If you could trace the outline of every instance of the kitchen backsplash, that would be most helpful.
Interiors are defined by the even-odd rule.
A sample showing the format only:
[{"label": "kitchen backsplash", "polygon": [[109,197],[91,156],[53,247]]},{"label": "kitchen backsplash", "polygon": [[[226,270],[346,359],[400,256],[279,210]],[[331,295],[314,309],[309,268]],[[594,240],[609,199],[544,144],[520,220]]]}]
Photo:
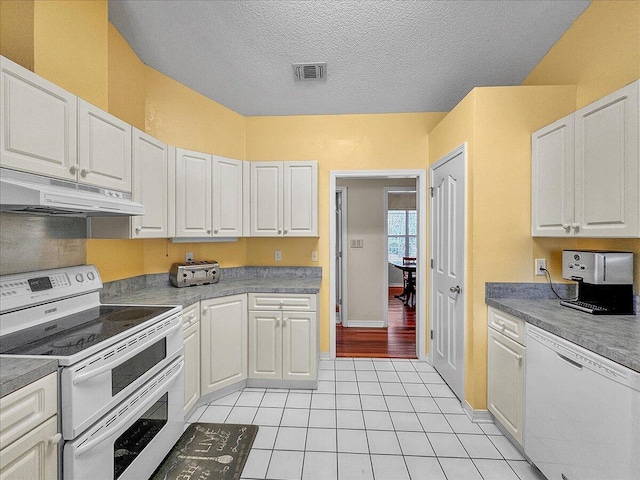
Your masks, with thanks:
[{"label": "kitchen backsplash", "polygon": [[0,215],[0,275],[71,266],[84,264],[86,260],[86,218],[43,216],[26,214],[2,213]]}]

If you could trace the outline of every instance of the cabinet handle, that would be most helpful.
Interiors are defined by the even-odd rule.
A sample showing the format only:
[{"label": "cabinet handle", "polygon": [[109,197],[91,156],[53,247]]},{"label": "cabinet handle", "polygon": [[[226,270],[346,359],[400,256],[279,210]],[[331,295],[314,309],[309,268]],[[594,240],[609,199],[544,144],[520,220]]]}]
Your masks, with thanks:
[{"label": "cabinet handle", "polygon": [[577,223],[573,223],[571,224],[571,228],[572,228],[576,231],[578,231],[580,227],[581,226]]},{"label": "cabinet handle", "polygon": [[567,223],[563,223],[562,226],[563,229],[567,231],[571,228],[571,225]]},{"label": "cabinet handle", "polygon": [[135,228],[135,231],[139,233],[142,229],[143,228],[139,226]]},{"label": "cabinet handle", "polygon": [[282,232],[283,231],[279,228],[278,230],[278,234],[281,234]]},{"label": "cabinet handle", "polygon": [[89,174],[92,173],[90,169],[83,169],[85,168],[81,169],[80,174],[81,176],[85,177]]},{"label": "cabinet handle", "polygon": [[289,232],[288,231],[287,229],[284,229],[284,233],[285,235]]},{"label": "cabinet handle", "polygon": [[504,320],[503,322],[502,320],[498,322],[501,329],[504,330],[506,325],[505,326]]},{"label": "cabinet handle", "polygon": [[61,433],[56,433],[56,434],[49,438],[48,442],[52,445],[56,445],[61,441],[62,437]]},{"label": "cabinet handle", "polygon": [[283,320],[283,325],[287,325],[286,324],[288,320],[288,319],[286,316]]},{"label": "cabinet handle", "polygon": [[218,229],[217,228],[213,230],[214,234],[217,234],[218,233]]},{"label": "cabinet handle", "polygon": [[522,355],[516,355],[516,359],[517,359],[519,363],[522,363],[523,358]]},{"label": "cabinet handle", "polygon": [[278,326],[280,325],[280,319],[276,319],[275,321],[277,327]]},{"label": "cabinet handle", "polygon": [[207,234],[211,234],[212,230],[211,232],[211,229],[208,229],[206,230]]},{"label": "cabinet handle", "polygon": [[72,174],[76,174],[80,168],[79,165],[75,164],[71,166],[70,169],[69,169]]}]

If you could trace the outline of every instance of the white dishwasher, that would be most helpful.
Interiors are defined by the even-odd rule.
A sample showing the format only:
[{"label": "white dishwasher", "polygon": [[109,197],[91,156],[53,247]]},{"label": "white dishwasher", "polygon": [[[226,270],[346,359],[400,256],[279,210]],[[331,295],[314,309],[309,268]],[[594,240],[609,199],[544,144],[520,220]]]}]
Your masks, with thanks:
[{"label": "white dishwasher", "polygon": [[525,368],[525,409],[524,442],[525,453],[549,480],[640,480],[640,374],[531,325],[526,325],[527,360]]}]

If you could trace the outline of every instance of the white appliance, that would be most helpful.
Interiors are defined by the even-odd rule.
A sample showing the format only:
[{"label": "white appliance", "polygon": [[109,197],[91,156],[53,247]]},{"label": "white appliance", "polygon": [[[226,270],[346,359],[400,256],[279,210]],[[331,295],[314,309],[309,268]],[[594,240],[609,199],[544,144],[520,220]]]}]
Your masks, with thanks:
[{"label": "white appliance", "polygon": [[148,478],[183,432],[184,381],[181,307],[177,306],[105,305],[99,303],[99,293],[102,283],[95,267],[85,266],[10,275],[0,277],[0,354],[29,358],[56,358],[60,366],[60,422],[64,441],[62,470],[63,480]]},{"label": "white appliance", "polygon": [[130,216],[145,215],[144,206],[133,201],[130,193],[113,190],[61,180],[4,168],[0,168],[0,211],[16,213],[88,217],[95,216]]},{"label": "white appliance", "polygon": [[525,368],[525,417],[524,440],[525,453],[549,480],[638,480],[640,476],[640,374],[529,324],[526,327],[527,360]]}]

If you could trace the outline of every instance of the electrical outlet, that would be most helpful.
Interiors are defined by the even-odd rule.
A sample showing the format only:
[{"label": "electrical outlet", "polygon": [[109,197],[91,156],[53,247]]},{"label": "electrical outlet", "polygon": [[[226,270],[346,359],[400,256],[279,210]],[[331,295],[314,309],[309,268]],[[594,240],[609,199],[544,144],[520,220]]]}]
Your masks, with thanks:
[{"label": "electrical outlet", "polygon": [[546,265],[546,259],[535,259],[535,275],[542,276],[540,275],[545,275]]},{"label": "electrical outlet", "polygon": [[319,258],[318,251],[314,250],[311,254],[311,260],[314,262],[318,262],[319,260]]},{"label": "electrical outlet", "polygon": [[276,250],[275,253],[275,261],[281,261],[282,259],[282,254],[280,250]]},{"label": "electrical outlet", "polygon": [[192,252],[187,252],[185,256],[185,258],[186,262],[190,262],[194,260],[194,256]]}]

